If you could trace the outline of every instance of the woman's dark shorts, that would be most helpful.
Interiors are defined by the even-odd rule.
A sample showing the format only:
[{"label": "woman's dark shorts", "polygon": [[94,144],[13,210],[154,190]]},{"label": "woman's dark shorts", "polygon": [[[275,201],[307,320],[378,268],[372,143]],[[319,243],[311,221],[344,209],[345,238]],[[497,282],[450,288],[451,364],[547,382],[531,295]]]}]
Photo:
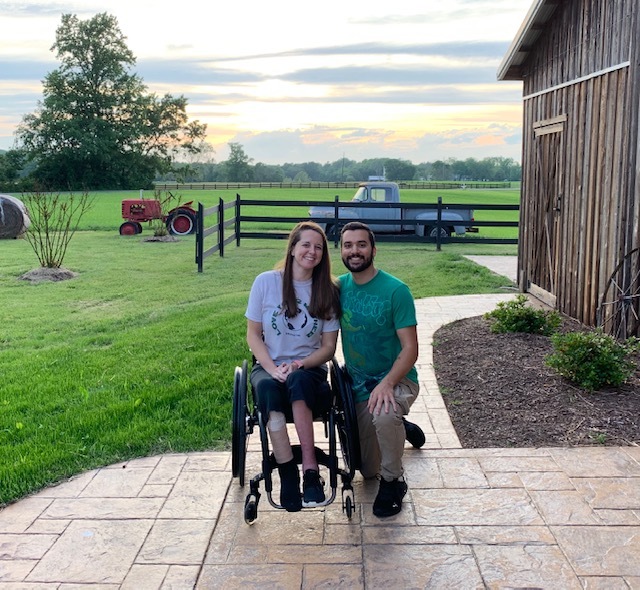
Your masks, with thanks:
[{"label": "woman's dark shorts", "polygon": [[285,413],[288,420],[292,420],[291,409],[292,401],[304,400],[315,416],[330,404],[330,391],[327,379],[327,372],[324,368],[318,367],[296,370],[289,375],[284,384],[274,379],[264,370],[260,364],[256,363],[251,371],[250,380],[257,406],[267,421],[269,412],[274,411]]}]

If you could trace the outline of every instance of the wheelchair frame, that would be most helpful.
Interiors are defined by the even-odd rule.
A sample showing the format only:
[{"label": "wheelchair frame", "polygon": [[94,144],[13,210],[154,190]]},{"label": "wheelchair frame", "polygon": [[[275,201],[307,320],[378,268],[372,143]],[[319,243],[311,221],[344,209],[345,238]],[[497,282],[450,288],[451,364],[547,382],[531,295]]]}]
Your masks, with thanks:
[{"label": "wheelchair frame", "polygon": [[[315,450],[317,462],[328,469],[331,493],[320,506],[327,506],[336,499],[339,475],[342,483],[342,509],[348,519],[352,517],[355,505],[352,481],[355,471],[360,468],[360,450],[355,405],[346,370],[333,358],[329,367],[329,380],[326,384],[331,398],[331,403],[321,416],[324,426],[325,435],[329,441],[329,454],[316,446]],[[260,433],[262,456],[262,471],[251,478],[244,508],[244,519],[247,524],[253,524],[258,516],[258,506],[261,495],[259,482],[264,481],[268,500],[271,506],[278,509],[285,509],[273,499],[273,471],[277,469],[275,458],[270,451],[266,422],[257,407],[249,380],[248,362],[244,360],[241,367],[236,367],[234,377],[232,420],[232,476],[238,478],[241,488],[245,485],[246,458],[249,437],[257,425]],[[300,444],[292,445],[294,458],[299,465],[302,461]],[[339,441],[343,466],[339,466],[337,447]]]}]

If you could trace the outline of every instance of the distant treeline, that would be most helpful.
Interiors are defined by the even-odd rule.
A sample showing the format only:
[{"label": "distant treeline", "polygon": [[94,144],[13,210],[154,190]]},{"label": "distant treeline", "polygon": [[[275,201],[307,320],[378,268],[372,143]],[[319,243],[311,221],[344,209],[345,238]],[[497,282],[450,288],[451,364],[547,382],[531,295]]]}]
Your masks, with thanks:
[{"label": "distant treeline", "polygon": [[321,164],[316,162],[294,163],[287,163],[280,165],[270,165],[258,162],[254,164],[239,144],[229,144],[232,148],[229,159],[221,162],[204,162],[176,164],[173,172],[156,177],[156,181],[187,183],[194,182],[270,182],[274,183],[291,182],[299,183],[318,182],[353,182],[366,180],[370,177],[382,177],[390,181],[483,181],[500,182],[521,180],[521,165],[511,158],[497,157],[489,157],[479,160],[472,158],[461,160],[451,159],[415,164],[406,160],[385,158],[369,159],[358,162],[344,158],[329,163]]},{"label": "distant treeline", "polygon": [[[359,162],[345,158],[323,164],[312,162],[271,165],[253,162],[240,144],[230,143],[230,157],[222,162],[208,161],[173,162],[170,172],[155,175],[155,184],[164,183],[293,183],[300,184],[316,182],[359,182],[372,178],[401,182],[417,181],[422,182],[513,182],[521,180],[521,165],[511,158],[489,157],[479,160],[472,158],[461,160],[451,159],[415,164],[406,160],[386,158],[367,159]],[[30,192],[37,188],[37,183],[30,173],[33,165],[24,166],[24,156],[20,151],[12,150],[4,152],[0,149],[0,192]],[[128,186],[129,189],[153,188],[149,186]],[[104,186],[86,188],[110,188],[109,183],[105,181]]]}]

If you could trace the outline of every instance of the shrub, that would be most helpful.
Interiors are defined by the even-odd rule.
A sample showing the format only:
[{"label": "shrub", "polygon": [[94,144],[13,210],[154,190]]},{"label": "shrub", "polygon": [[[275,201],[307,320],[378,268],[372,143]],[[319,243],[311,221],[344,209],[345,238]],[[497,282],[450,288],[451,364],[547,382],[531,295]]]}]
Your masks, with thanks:
[{"label": "shrub", "polygon": [[599,329],[594,331],[584,332],[573,332],[562,335],[558,334],[551,337],[555,352],[546,358],[546,364],[556,370],[563,376],[580,386],[591,391],[599,389],[605,386],[618,386],[625,382],[635,369],[635,364],[627,356],[638,350],[638,341],[634,337],[623,344]]},{"label": "shrub", "polygon": [[558,328],[561,322],[560,315],[555,311],[547,311],[535,309],[527,305],[527,297],[519,293],[514,300],[498,303],[496,309],[485,314],[485,319],[494,320],[491,326],[491,331],[495,333],[518,332],[547,335],[553,334]]},{"label": "shrub", "polygon": [[72,193],[64,196],[59,193],[49,193],[37,191],[25,195],[24,201],[28,209],[31,225],[26,235],[27,240],[39,260],[41,267],[48,268],[61,268],[68,246],[78,227],[81,219],[92,206],[94,200],[86,191],[78,197]]}]

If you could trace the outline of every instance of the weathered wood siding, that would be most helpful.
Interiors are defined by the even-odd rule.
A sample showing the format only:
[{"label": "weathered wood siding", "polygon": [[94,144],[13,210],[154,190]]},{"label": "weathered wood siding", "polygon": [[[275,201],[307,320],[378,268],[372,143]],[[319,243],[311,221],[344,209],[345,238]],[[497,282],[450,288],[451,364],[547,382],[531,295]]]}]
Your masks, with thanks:
[{"label": "weathered wood siding", "polygon": [[566,0],[561,3],[526,63],[526,71],[523,75],[524,86],[523,91],[525,96],[548,89],[563,83],[572,82],[582,77],[628,61],[630,57],[630,46],[632,35],[631,19],[633,6],[638,0]]},{"label": "weathered wood siding", "polygon": [[638,102],[637,89],[639,65],[633,59],[637,37],[637,0],[575,0],[562,2],[524,65],[523,174],[519,255],[522,290],[541,290],[559,310],[589,325],[595,325],[597,308],[609,277],[624,255],[638,245],[638,193],[636,184],[638,139]]}]

